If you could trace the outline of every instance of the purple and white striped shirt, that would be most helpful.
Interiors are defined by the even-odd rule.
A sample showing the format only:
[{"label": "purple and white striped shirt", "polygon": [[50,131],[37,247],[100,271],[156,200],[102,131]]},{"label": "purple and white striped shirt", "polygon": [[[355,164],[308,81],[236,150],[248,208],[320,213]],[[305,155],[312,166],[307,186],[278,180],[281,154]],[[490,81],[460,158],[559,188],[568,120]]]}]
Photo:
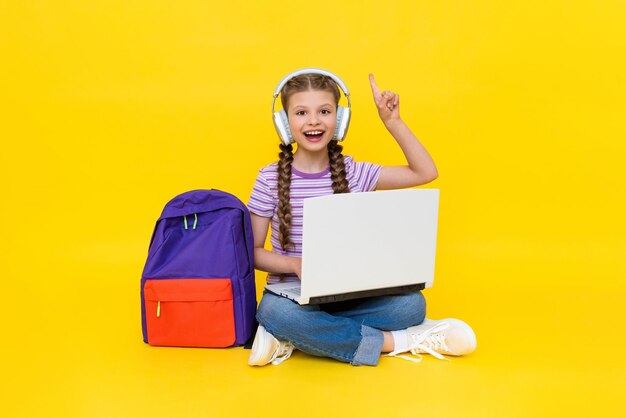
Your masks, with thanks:
[{"label": "purple and white striped shirt", "polygon": [[[302,249],[303,199],[333,194],[330,167],[319,173],[303,173],[292,167],[292,171],[290,191],[290,201],[292,209],[292,221],[290,238],[293,245],[287,251],[283,251],[279,238],[279,225],[277,213],[278,195],[278,182],[277,163],[273,163],[259,170],[259,172],[248,205],[250,212],[263,217],[271,218],[271,236],[272,252],[284,255],[301,257]],[[363,162],[355,162],[351,156],[344,156],[347,178],[351,192],[365,192],[375,190],[382,167],[375,164]],[[275,283],[281,279],[278,275],[269,274],[267,278],[268,283]],[[297,281],[297,276],[292,274],[286,274],[283,281]]]}]

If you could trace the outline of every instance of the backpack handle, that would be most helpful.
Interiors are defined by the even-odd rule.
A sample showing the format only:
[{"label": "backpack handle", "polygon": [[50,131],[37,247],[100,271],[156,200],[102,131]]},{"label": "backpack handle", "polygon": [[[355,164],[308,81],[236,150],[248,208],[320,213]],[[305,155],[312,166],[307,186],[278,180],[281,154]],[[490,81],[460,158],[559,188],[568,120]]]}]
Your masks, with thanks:
[{"label": "backpack handle", "polygon": [[[195,218],[193,226],[193,230],[195,230],[197,226],[198,218],[196,213],[194,213],[194,218]],[[186,230],[188,229],[188,225],[186,215],[183,215],[185,231]]]}]

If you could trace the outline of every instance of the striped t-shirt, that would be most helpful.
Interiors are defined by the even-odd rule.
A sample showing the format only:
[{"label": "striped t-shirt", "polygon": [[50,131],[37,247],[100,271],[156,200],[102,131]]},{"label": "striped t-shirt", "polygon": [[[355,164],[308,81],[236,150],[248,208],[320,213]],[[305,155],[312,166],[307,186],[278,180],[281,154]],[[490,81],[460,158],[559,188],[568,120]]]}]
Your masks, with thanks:
[{"label": "striped t-shirt", "polygon": [[[290,239],[293,244],[285,252],[281,247],[279,237],[279,225],[277,212],[278,196],[278,176],[277,169],[278,163],[273,163],[259,170],[259,172],[248,205],[250,212],[263,217],[271,218],[271,238],[272,252],[284,255],[301,257],[302,247],[303,200],[307,198],[333,194],[330,167],[319,173],[303,173],[292,167],[292,172],[290,190],[290,198],[292,219]],[[382,166],[364,162],[354,162],[353,158],[345,155],[344,160],[349,187],[351,192],[363,192],[375,190]],[[268,283],[274,283],[280,281],[280,276],[273,274],[269,274],[267,279]],[[285,274],[283,281],[296,281],[298,277],[294,274]]]}]

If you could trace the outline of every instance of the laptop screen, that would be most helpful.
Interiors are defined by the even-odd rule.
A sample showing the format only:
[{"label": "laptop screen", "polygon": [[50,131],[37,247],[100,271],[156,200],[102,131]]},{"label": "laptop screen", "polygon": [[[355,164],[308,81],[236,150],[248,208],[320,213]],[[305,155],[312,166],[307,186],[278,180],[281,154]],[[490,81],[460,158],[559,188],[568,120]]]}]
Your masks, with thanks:
[{"label": "laptop screen", "polygon": [[302,267],[302,295],[313,296],[344,293],[423,283],[428,287],[432,286],[434,276],[439,194],[439,189],[408,189],[402,190],[341,194],[305,199],[304,204]]}]

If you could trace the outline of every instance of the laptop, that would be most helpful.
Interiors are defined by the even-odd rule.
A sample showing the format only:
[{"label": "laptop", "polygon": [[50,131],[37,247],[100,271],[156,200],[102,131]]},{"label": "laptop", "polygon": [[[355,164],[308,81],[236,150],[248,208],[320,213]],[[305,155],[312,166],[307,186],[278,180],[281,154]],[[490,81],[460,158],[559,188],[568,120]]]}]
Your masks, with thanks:
[{"label": "laptop", "polygon": [[265,288],[272,293],[291,299],[302,305],[328,303],[366,297],[412,292],[433,286],[438,215],[439,189],[406,189],[400,190],[338,194],[304,199],[303,228],[302,268],[300,282],[267,284]]}]

